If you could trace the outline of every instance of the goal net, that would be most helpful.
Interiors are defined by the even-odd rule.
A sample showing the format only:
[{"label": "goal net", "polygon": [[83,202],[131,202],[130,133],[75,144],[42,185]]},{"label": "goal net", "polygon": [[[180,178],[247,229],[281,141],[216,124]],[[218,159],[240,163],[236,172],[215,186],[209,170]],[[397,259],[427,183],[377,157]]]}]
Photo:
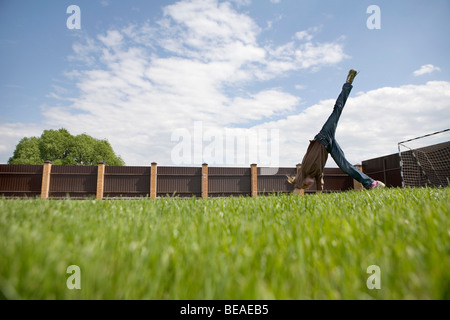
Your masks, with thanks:
[{"label": "goal net", "polygon": [[445,187],[449,186],[450,176],[450,129],[401,142],[398,145],[401,164],[401,171],[403,183],[403,187]]}]

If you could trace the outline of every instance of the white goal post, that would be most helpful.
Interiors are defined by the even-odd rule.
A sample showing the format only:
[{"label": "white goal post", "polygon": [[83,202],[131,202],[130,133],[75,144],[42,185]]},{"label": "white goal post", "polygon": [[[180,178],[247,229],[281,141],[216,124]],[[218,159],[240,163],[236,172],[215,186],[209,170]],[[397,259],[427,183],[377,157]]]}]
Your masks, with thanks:
[{"label": "white goal post", "polygon": [[450,129],[441,131],[404,141],[398,143],[402,180],[403,187],[448,187],[450,179]]}]

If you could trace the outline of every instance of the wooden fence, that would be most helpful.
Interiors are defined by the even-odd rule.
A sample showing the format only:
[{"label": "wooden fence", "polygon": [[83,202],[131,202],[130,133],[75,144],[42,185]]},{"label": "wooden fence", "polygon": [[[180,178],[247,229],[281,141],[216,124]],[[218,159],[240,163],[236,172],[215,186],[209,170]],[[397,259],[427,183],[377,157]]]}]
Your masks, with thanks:
[{"label": "wooden fence", "polygon": [[[118,167],[106,166],[102,162],[97,166],[53,166],[49,161],[42,165],[0,165],[0,195],[7,198],[31,198],[40,197],[44,199],[52,198],[57,199],[64,198],[79,199],[94,198],[98,199],[131,198],[154,198],[168,196],[205,198],[212,197],[249,196],[253,197],[266,195],[274,193],[292,193],[293,187],[286,181],[286,175],[295,175],[299,168],[279,168],[278,171],[266,168],[260,168],[256,165],[246,168],[229,168],[209,167],[206,163],[201,167],[160,167],[155,163],[148,167]],[[361,185],[337,168],[324,168],[325,192],[337,192],[363,189]],[[312,186],[308,193],[314,193],[315,186]]]},{"label": "wooden fence", "polygon": [[375,180],[379,180],[385,183],[387,187],[391,188],[402,187],[402,179],[401,172],[400,157],[398,153],[365,161],[362,162],[363,173],[365,173]]}]

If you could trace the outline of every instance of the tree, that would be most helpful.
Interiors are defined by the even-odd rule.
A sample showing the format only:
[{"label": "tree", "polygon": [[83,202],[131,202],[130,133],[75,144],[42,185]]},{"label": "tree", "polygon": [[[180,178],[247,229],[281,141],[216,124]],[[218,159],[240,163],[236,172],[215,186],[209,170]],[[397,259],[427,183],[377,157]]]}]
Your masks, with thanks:
[{"label": "tree", "polygon": [[27,165],[41,163],[43,162],[40,156],[39,143],[39,138],[33,137],[29,138],[25,137],[17,145],[12,158],[9,159],[8,163],[13,164],[23,164]]},{"label": "tree", "polygon": [[13,155],[8,162],[10,164],[41,164],[45,161],[50,161],[55,165],[75,165],[94,166],[101,162],[111,166],[122,166],[125,164],[121,157],[116,155],[111,146],[107,140],[98,140],[86,134],[75,136],[71,135],[66,129],[60,129],[58,130],[45,130],[40,137],[23,138],[17,145]]},{"label": "tree", "polygon": [[40,157],[43,161],[52,161],[53,164],[58,165],[70,165],[77,164],[69,158],[69,153],[73,147],[74,137],[65,129],[56,130],[45,130],[41,136],[39,141],[39,145]]}]

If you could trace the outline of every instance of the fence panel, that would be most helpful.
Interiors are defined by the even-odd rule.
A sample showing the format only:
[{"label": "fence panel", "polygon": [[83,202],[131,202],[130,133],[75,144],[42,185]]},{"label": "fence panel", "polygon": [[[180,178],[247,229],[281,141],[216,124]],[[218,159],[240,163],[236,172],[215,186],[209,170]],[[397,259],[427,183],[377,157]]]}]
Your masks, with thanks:
[{"label": "fence panel", "polygon": [[279,168],[276,174],[273,169],[269,168],[258,168],[258,194],[262,195],[266,195],[276,193],[289,193],[293,192],[293,186],[287,182],[287,175],[291,176],[295,176],[297,171],[295,168]]},{"label": "fence panel", "polygon": [[210,197],[231,196],[251,196],[251,168],[228,168],[210,167],[208,174],[208,193]]},{"label": "fence panel", "polygon": [[175,195],[181,197],[194,197],[202,198],[202,168],[192,167],[158,167],[157,182],[157,196],[170,196]]},{"label": "fence panel", "polygon": [[80,199],[84,198],[95,197],[96,193],[97,179],[97,172],[98,168],[93,166],[53,166],[51,170],[50,181],[50,187],[49,196],[52,198],[67,198]]},{"label": "fence panel", "polygon": [[104,198],[136,198],[149,197],[150,193],[150,181],[151,167],[112,167],[106,166],[105,170],[104,187]]},{"label": "fence panel", "polygon": [[379,180],[385,183],[387,187],[393,188],[398,187],[402,187],[402,181],[400,163],[400,159],[398,154],[393,154],[386,156],[377,158],[365,161],[362,162],[363,172],[365,173],[375,180]]},{"label": "fence panel", "polygon": [[348,191],[354,189],[353,178],[344,173],[341,169],[337,168],[324,168],[324,192]]},{"label": "fence panel", "polygon": [[39,197],[41,193],[43,166],[39,165],[0,165],[0,195],[7,197],[28,197],[30,198]]}]

